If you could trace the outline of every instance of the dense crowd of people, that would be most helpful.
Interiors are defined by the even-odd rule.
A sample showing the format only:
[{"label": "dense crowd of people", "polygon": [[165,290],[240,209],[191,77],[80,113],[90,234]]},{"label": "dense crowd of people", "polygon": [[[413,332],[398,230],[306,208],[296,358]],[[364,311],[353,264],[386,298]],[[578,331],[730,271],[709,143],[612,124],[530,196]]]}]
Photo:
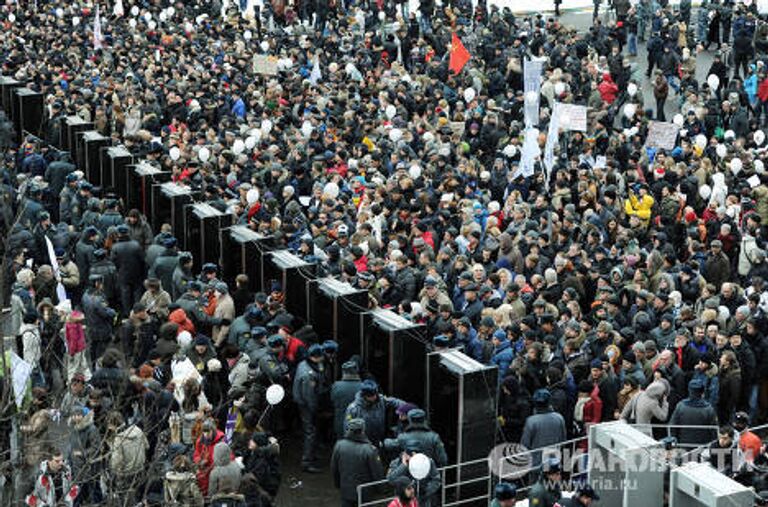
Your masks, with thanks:
[{"label": "dense crowd of people", "polygon": [[[386,479],[396,491],[391,507],[437,506],[442,479],[438,469],[451,461],[424,408],[384,394],[359,355],[338,358],[338,345],[286,310],[279,282],[253,294],[244,273],[227,285],[218,264],[203,264],[178,247],[182,232],[165,223],[158,231],[110,189],[92,185],[59,145],[62,117],[77,115],[140,159],[169,172],[173,181],[201,192],[206,202],[318,267],[320,272],[367,291],[369,308],[388,308],[424,326],[433,350],[459,347],[476,361],[498,367],[498,429],[504,440],[536,449],[586,435],[589,425],[614,420],[673,427],[665,445],[702,446],[714,467],[759,491],[767,490],[768,452],[753,427],[768,421],[768,182],[764,126],[768,120],[768,25],[752,3],[706,2],[694,11],[686,0],[674,9],[665,2],[614,0],[611,15],[601,17],[597,0],[593,26],[580,31],[543,16],[522,17],[484,2],[377,2],[77,1],[36,1],[0,6],[2,73],[43,94],[46,112],[39,136],[22,136],[21,144],[6,143],[0,191],[0,222],[5,238],[2,289],[6,304],[2,380],[2,503],[32,505],[273,505],[281,484],[280,447],[301,439],[303,473],[329,469],[344,506],[358,505],[358,485]],[[529,495],[535,505],[588,505],[600,495],[584,483],[571,498],[561,499],[562,464],[546,458]],[[542,159],[555,102],[589,106],[587,130],[560,132],[551,171]],[[532,57],[545,61],[535,116],[524,122],[530,102],[524,68]],[[679,129],[671,149],[646,146],[650,122],[669,118]],[[493,506],[514,506],[517,485],[503,481],[494,490]],[[408,463],[417,453],[429,459],[427,476],[415,481]],[[26,391],[13,384],[18,357],[31,369]],[[467,65],[453,66],[458,48],[469,53]],[[697,58],[714,60],[701,81]],[[273,400],[275,385],[282,387],[283,400]]]}]

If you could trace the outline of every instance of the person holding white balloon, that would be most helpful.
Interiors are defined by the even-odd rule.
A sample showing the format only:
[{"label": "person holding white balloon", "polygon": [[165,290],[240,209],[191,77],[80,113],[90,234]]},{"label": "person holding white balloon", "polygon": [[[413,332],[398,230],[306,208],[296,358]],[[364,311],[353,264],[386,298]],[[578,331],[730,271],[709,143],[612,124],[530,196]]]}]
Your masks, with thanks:
[{"label": "person holding white balloon", "polygon": [[416,489],[416,497],[419,507],[431,507],[442,484],[441,476],[434,461],[421,452],[421,443],[416,440],[408,440],[405,445],[405,449],[400,456],[391,461],[387,474],[387,480],[393,485],[399,484],[404,479],[414,482]]}]

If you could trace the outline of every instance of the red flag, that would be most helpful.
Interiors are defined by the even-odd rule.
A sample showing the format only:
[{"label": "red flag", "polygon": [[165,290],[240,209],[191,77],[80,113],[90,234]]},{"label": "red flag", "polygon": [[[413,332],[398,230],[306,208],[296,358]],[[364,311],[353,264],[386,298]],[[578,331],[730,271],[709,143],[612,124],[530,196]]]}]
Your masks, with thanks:
[{"label": "red flag", "polygon": [[453,32],[451,45],[449,65],[449,70],[453,71],[454,74],[458,75],[471,57],[470,53],[466,49],[457,35]]}]

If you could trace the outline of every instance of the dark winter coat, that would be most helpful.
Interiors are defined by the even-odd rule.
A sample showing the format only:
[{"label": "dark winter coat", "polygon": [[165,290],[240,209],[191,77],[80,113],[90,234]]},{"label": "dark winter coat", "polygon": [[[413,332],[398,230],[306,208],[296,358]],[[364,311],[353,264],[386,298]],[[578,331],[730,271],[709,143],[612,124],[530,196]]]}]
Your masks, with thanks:
[{"label": "dark winter coat", "polygon": [[336,488],[340,489],[341,499],[349,501],[357,501],[357,485],[381,480],[384,476],[384,469],[379,457],[377,449],[373,446],[365,435],[348,432],[344,438],[336,442],[331,459],[331,471]]}]

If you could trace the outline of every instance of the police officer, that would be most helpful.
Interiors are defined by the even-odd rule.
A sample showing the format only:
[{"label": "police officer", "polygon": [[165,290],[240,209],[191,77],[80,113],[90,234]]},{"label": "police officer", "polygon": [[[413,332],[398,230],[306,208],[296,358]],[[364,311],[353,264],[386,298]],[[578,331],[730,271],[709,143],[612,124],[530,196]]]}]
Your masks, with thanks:
[{"label": "police officer", "polygon": [[407,414],[408,424],[403,432],[395,439],[385,439],[385,450],[404,449],[407,441],[418,441],[422,452],[435,461],[438,467],[447,465],[448,460],[444,445],[439,435],[428,427],[426,420],[426,411],[417,408],[410,410]]},{"label": "police officer", "polygon": [[192,254],[188,252],[182,252],[179,256],[177,265],[173,272],[172,279],[172,297],[175,299],[181,296],[187,289],[189,283],[194,280],[194,276],[192,272],[193,260]]},{"label": "police officer", "polygon": [[252,367],[258,367],[258,364],[261,359],[269,350],[268,341],[268,333],[265,327],[261,326],[254,326],[246,336],[248,336],[248,340],[237,346],[250,358]]},{"label": "police officer", "polygon": [[81,279],[87,280],[90,274],[90,268],[95,259],[93,254],[97,247],[96,242],[98,238],[98,230],[94,227],[88,227],[83,231],[83,235],[75,247],[75,259]]},{"label": "police officer", "polygon": [[250,341],[252,328],[263,325],[263,312],[255,305],[251,305],[245,310],[244,314],[234,319],[228,330],[227,342],[238,345],[241,350],[245,350],[244,345]]},{"label": "police officer", "polygon": [[362,484],[378,481],[384,477],[384,470],[376,448],[370,443],[365,433],[365,421],[361,419],[354,419],[348,422],[348,429],[344,437],[335,444],[331,460],[331,468],[335,486],[340,489],[341,507],[355,507],[358,503],[357,487]]},{"label": "police officer", "polygon": [[494,493],[494,499],[490,502],[490,507],[515,507],[517,490],[514,485],[506,482],[500,482],[495,486]]},{"label": "police officer", "polygon": [[354,401],[356,394],[360,389],[362,382],[359,373],[358,363],[352,361],[347,361],[342,366],[342,378],[332,384],[330,394],[331,404],[333,408],[334,416],[334,432],[337,439],[341,438],[344,434],[344,420],[347,407]]},{"label": "police officer", "polygon": [[155,260],[149,271],[149,276],[160,279],[163,289],[172,294],[173,288],[172,279],[174,271],[178,264],[179,254],[177,247],[177,240],[173,237],[168,237],[163,240],[163,244],[164,250]]},{"label": "police officer", "polygon": [[385,396],[379,393],[379,386],[374,380],[365,380],[361,385],[360,390],[356,395],[354,401],[348,406],[345,419],[347,423],[352,419],[357,418],[361,418],[365,420],[366,424],[366,433],[372,443],[378,447],[382,445],[387,433],[387,414],[388,410],[396,410],[404,401],[394,398]]},{"label": "police officer", "polygon": [[259,360],[259,370],[260,374],[263,378],[265,385],[276,384],[285,384],[288,380],[289,367],[283,358],[283,354],[285,346],[285,339],[280,335],[271,335],[267,342],[270,350]]},{"label": "police officer", "polygon": [[562,507],[589,507],[593,501],[599,501],[600,497],[590,484],[585,484],[577,489],[572,497],[560,500],[559,503]]},{"label": "police officer", "polygon": [[555,457],[549,457],[542,465],[542,473],[540,478],[532,487],[529,493],[529,505],[539,507],[551,507],[561,499],[561,490],[560,486],[561,476],[561,464],[559,458]]},{"label": "police officer", "polygon": [[59,194],[59,222],[64,222],[68,224],[73,224],[73,215],[77,213],[77,208],[79,204],[78,193],[78,176],[74,173],[68,173],[65,178],[65,185],[61,190]]},{"label": "police officer", "polygon": [[112,247],[111,256],[118,271],[119,292],[121,307],[124,314],[128,314],[134,303],[141,298],[142,290],[142,282],[146,276],[146,267],[143,247],[135,240],[131,239],[129,226],[120,223],[117,227],[118,240]]},{"label": "police officer", "polygon": [[[93,251],[94,261],[90,269],[90,275],[96,275],[101,276],[103,281],[102,288],[107,301],[110,306],[114,305],[117,301],[118,275],[117,269],[113,262],[107,256],[107,251],[101,247]],[[128,315],[130,309],[124,314]]]},{"label": "police officer", "polygon": [[317,473],[321,471],[316,465],[317,435],[317,416],[321,397],[326,390],[324,366],[324,356],[322,346],[314,343],[308,350],[308,357],[299,364],[296,371],[292,392],[294,401],[298,407],[302,425],[303,439],[302,469],[306,472]]},{"label": "police officer", "polygon": [[116,313],[107,303],[103,290],[103,278],[99,275],[90,275],[89,282],[91,286],[84,295],[82,301],[86,324],[86,329],[91,347],[91,356],[94,361],[103,355],[112,338],[112,329],[113,323]]}]

